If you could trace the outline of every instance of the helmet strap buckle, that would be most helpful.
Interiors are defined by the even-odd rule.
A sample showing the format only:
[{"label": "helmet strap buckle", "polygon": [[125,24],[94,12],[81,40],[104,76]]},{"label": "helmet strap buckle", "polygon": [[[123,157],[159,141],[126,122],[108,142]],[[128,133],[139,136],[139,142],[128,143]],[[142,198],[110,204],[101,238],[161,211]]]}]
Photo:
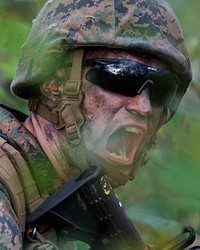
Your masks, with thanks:
[{"label": "helmet strap buckle", "polygon": [[74,55],[71,73],[71,78],[65,83],[64,92],[60,103],[54,110],[49,110],[47,106],[36,99],[29,100],[29,110],[36,113],[52,123],[57,130],[61,129],[65,127],[68,138],[70,143],[74,145],[78,145],[81,141],[80,128],[84,122],[84,117],[80,109],[81,104],[83,99],[83,94],[81,90],[81,80],[82,60],[84,49],[78,49],[74,51]]},{"label": "helmet strap buckle", "polygon": [[58,112],[60,117],[60,122],[58,125],[54,124],[55,128],[58,129],[65,127],[66,133],[70,143],[74,145],[78,145],[80,143],[81,139],[79,128],[72,108],[71,102],[70,102],[66,100],[62,102],[61,103],[58,108]]},{"label": "helmet strap buckle", "polygon": [[68,136],[70,144],[77,145],[81,142],[80,128],[84,122],[84,117],[80,109],[80,105],[81,105],[83,99],[83,95],[81,89],[81,78],[82,64],[82,60],[84,51],[85,50],[81,48],[74,51],[73,64],[72,62],[71,76],[69,80],[65,83],[64,92],[62,98],[62,100],[58,108],[58,111],[64,121],[67,136]]}]

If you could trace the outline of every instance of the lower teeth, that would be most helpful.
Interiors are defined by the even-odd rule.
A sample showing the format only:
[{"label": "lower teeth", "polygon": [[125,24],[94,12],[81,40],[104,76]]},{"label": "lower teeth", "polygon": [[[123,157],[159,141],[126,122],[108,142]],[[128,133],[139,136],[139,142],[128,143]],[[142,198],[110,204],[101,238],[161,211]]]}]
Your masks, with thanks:
[{"label": "lower teeth", "polygon": [[119,149],[119,153],[118,154],[114,152],[112,152],[112,153],[108,151],[109,154],[114,158],[116,158],[122,160],[127,160],[126,152],[126,148],[127,147],[123,146]]}]

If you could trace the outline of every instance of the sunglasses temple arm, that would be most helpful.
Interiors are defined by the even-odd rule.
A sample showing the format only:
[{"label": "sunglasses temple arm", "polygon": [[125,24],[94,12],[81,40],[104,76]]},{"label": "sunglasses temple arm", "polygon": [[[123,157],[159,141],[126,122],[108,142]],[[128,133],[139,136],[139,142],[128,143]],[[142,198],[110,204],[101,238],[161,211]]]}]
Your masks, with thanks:
[{"label": "sunglasses temple arm", "polygon": [[152,85],[154,84],[152,80],[148,79],[150,80],[145,81],[144,83],[137,92],[137,95],[141,94],[143,90],[147,87],[148,87],[148,85],[154,86]]}]

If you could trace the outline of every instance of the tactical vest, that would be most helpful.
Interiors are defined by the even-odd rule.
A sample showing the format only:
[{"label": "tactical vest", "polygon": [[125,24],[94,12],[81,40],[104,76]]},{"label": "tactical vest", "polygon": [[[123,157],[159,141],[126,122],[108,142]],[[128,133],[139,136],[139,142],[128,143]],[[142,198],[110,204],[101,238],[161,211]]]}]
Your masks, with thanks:
[{"label": "tactical vest", "polygon": [[56,170],[50,162],[35,138],[23,125],[23,123],[26,118],[24,114],[18,111],[12,110],[0,104],[0,182],[6,189],[10,197],[13,208],[18,218],[22,233],[25,229],[25,220],[27,215],[37,208],[40,204],[60,187],[62,186],[61,180],[60,180]]}]

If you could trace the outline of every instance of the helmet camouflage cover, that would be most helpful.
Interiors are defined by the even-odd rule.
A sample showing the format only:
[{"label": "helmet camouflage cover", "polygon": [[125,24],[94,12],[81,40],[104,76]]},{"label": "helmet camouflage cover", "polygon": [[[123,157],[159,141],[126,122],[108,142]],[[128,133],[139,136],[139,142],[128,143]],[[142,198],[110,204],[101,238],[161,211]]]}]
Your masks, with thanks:
[{"label": "helmet camouflage cover", "polygon": [[63,60],[68,60],[71,51],[80,47],[99,47],[116,48],[140,52],[155,56],[170,64],[174,73],[178,75],[181,80],[180,86],[178,88],[176,97],[172,106],[170,107],[172,114],[176,111],[181,99],[187,88],[191,80],[192,75],[190,62],[187,50],[185,45],[181,28],[179,23],[169,4],[166,1],[160,0],[70,0],[49,0],[45,5],[37,17],[33,22],[32,30],[23,48],[16,74],[11,86],[12,91],[17,95],[23,98],[30,98],[29,88],[47,79],[49,75],[56,71]]}]

